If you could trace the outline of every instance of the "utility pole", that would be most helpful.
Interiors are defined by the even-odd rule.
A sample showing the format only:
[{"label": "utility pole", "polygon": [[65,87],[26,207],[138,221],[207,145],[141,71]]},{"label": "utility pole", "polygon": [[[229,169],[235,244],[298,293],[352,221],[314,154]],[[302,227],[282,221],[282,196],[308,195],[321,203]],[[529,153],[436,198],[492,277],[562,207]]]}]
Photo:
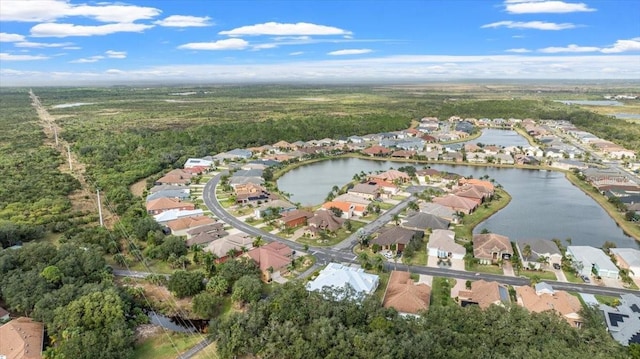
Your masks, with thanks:
[{"label": "utility pole", "polygon": [[100,195],[100,191],[101,190],[97,189],[97,198],[99,217],[99,222],[101,227],[104,227],[103,217],[102,213]]},{"label": "utility pole", "polygon": [[68,144],[67,146],[68,156],[68,161],[71,173],[73,170],[71,156],[70,148]]}]

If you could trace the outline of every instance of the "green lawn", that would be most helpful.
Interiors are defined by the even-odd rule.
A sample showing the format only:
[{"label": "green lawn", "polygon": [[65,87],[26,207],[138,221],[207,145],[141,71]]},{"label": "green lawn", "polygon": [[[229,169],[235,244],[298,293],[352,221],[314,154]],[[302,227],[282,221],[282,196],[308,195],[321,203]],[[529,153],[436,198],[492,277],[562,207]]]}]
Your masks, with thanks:
[{"label": "green lawn", "polygon": [[565,270],[564,273],[568,281],[572,283],[584,283],[584,281],[573,273]]},{"label": "green lawn", "polygon": [[619,297],[600,295],[595,295],[595,297],[598,301],[599,302],[606,305],[614,307],[618,306],[620,303],[620,299]]},{"label": "green lawn", "polygon": [[451,289],[456,285],[456,280],[451,278],[434,277],[432,284],[431,298],[431,302],[430,306],[447,306],[458,305],[451,297]]},{"label": "green lawn", "polygon": [[[462,220],[462,225],[455,225],[454,231],[456,234],[456,238],[462,238],[471,239],[473,229],[480,223],[506,206],[507,206],[511,199],[511,197],[507,192],[500,188],[496,188],[494,198],[488,205],[486,209],[484,204],[480,206],[472,214],[464,216]],[[495,196],[499,196],[499,199],[495,199]]]},{"label": "green lawn", "polygon": [[466,270],[472,272],[480,272],[484,273],[493,274],[503,275],[504,273],[502,268],[497,266],[498,265],[489,265],[473,264],[471,265],[465,264]]},{"label": "green lawn", "polygon": [[388,210],[394,208],[395,206],[394,204],[383,202],[377,202],[381,210]]},{"label": "green lawn", "polygon": [[168,334],[163,332],[162,334],[148,339],[134,348],[134,358],[139,359],[165,359],[174,358],[192,347],[203,339],[203,335],[176,333],[169,332]]},{"label": "green lawn", "polygon": [[427,249],[424,250],[416,251],[413,257],[410,262],[411,265],[417,265],[426,266],[428,261],[428,254],[426,250]]},{"label": "green lawn", "polygon": [[376,273],[379,277],[379,284],[374,294],[381,302],[384,298],[384,295],[386,290],[390,275],[390,273]]},{"label": "green lawn", "polygon": [[548,271],[538,271],[520,270],[519,274],[520,276],[524,276],[530,279],[532,279],[537,276],[541,281],[548,280],[556,281],[557,279],[555,273]]}]

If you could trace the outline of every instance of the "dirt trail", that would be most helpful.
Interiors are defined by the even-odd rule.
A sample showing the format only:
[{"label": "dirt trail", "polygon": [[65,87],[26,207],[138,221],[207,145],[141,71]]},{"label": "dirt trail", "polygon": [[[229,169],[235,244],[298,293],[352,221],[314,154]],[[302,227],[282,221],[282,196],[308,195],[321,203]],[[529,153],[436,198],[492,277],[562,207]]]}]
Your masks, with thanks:
[{"label": "dirt trail", "polygon": [[[85,166],[82,162],[78,161],[77,157],[72,151],[69,155],[67,151],[70,146],[60,135],[61,129],[41,103],[39,99],[31,89],[29,93],[33,105],[37,112],[40,120],[39,122],[46,136],[43,142],[49,146],[60,152],[61,156],[68,160],[59,167],[60,172],[70,174],[79,181],[82,188],[67,195],[72,204],[72,209],[87,212],[93,212],[97,214],[98,210],[97,202],[97,195],[86,181],[84,176],[85,172]],[[102,198],[102,210],[105,227],[112,229],[117,217],[104,205],[104,198]]]}]

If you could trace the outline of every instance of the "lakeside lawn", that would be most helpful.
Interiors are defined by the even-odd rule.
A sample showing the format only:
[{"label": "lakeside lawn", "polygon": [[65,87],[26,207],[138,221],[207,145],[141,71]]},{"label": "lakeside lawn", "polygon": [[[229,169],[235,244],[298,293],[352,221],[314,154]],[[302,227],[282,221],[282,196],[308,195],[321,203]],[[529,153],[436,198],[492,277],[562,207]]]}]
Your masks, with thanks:
[{"label": "lakeside lawn", "polygon": [[625,214],[618,211],[613,204],[609,202],[607,198],[599,193],[592,185],[580,179],[572,172],[565,172],[566,177],[569,181],[591,197],[602,207],[624,232],[633,238],[637,241],[640,241],[640,225],[627,221],[624,217]]},{"label": "lakeside lawn", "polygon": [[496,188],[493,200],[478,207],[475,212],[469,215],[465,215],[462,221],[462,225],[456,225],[454,231],[457,239],[471,239],[473,235],[473,230],[477,225],[508,205],[511,200],[511,196],[507,192],[500,188]]},{"label": "lakeside lawn", "polygon": [[206,337],[207,335],[178,333],[169,331],[165,333],[163,330],[162,334],[149,338],[134,347],[134,358],[139,359],[145,359],[149,358],[160,359],[164,359],[175,358],[188,350]]}]

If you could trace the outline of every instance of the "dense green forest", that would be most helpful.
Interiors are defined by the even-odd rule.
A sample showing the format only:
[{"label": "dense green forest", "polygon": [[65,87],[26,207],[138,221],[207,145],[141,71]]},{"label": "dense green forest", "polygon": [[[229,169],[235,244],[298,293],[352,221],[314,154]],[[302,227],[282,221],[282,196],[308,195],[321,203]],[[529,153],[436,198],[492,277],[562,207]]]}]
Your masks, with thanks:
[{"label": "dense green forest", "polygon": [[0,292],[2,299],[14,313],[32,317],[45,324],[48,335],[56,345],[46,350],[49,358],[131,358],[133,347],[133,330],[136,325],[147,320],[140,308],[134,292],[114,286],[113,277],[108,270],[101,249],[92,245],[81,247],[74,244],[64,244],[58,247],[44,242],[28,244],[20,249],[0,251]]},{"label": "dense green forest", "polygon": [[478,307],[434,306],[420,317],[402,317],[395,310],[383,308],[377,298],[369,297],[362,302],[325,300],[324,296],[342,294],[309,292],[299,283],[288,283],[275,291],[268,299],[258,302],[247,311],[212,321],[212,336],[217,342],[218,354],[223,358],[245,357],[274,358],[499,358],[574,358],[586,356],[593,358],[624,358],[627,352],[609,336],[601,324],[587,321],[587,328],[578,330],[570,327],[563,319],[553,313],[531,314],[519,306],[504,308],[495,305],[483,311]]}]

